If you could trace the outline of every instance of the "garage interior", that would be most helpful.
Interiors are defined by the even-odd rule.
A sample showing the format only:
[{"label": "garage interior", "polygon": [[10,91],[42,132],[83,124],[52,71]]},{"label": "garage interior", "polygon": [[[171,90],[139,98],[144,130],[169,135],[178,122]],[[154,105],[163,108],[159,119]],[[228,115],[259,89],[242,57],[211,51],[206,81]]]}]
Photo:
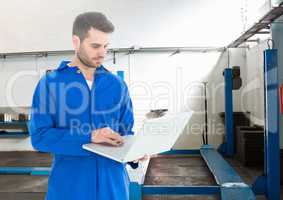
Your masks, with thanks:
[{"label": "garage interior", "polygon": [[71,44],[71,23],[77,14],[87,11],[102,11],[113,21],[117,28],[111,37],[107,56],[103,64],[107,69],[121,78],[127,83],[133,103],[135,120],[134,131],[138,131],[146,120],[165,116],[169,113],[192,112],[192,116],[171,150],[152,156],[149,160],[139,163],[138,169],[127,168],[130,179],[130,200],[198,200],[235,199],[278,200],[282,198],[283,169],[281,165],[283,144],[283,0],[204,1],[168,0],[149,1],[111,0],[102,1],[84,0],[79,2],[73,1],[35,1],[25,2],[16,0],[8,2],[3,2],[0,22],[3,26],[0,35],[0,86],[2,93],[0,97],[0,200],[44,200],[47,189],[48,179],[52,165],[53,154],[36,151],[31,145],[28,127],[32,97],[36,84],[43,75],[57,68],[60,61],[71,59],[74,53]]}]

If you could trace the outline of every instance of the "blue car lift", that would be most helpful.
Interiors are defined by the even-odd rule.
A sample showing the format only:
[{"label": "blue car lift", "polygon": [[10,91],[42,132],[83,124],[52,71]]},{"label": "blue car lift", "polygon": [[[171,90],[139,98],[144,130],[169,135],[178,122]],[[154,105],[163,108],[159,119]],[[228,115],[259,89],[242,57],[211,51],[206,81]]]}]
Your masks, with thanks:
[{"label": "blue car lift", "polygon": [[[217,185],[213,186],[204,186],[164,185],[160,186],[154,185],[145,185],[135,182],[130,182],[130,200],[141,200],[143,195],[211,195],[216,194],[221,195],[221,200],[255,200],[255,195],[265,195],[268,200],[280,200],[279,163],[279,106],[278,83],[278,77],[277,50],[273,49],[264,50],[264,73],[265,95],[265,144],[264,142],[265,158],[264,175],[259,177],[252,186],[245,184],[241,178],[222,156],[219,152],[209,145],[204,145],[198,150],[172,150],[163,154],[175,154],[198,155],[202,156],[208,167],[212,173],[216,181]],[[2,168],[0,170],[0,174],[13,174],[49,175],[50,168],[28,168],[14,167]],[[229,112],[227,116],[232,116],[232,91],[231,84],[232,80],[230,70],[226,70],[225,80],[228,84],[225,90],[226,101],[230,101],[225,104],[225,110]],[[229,132],[233,126],[233,118],[226,117],[226,128],[227,134],[232,134],[226,137],[226,146],[224,149],[227,155],[234,153],[234,149],[230,146],[233,142],[233,131]]]},{"label": "blue car lift", "polygon": [[[256,200],[255,195],[265,195],[268,200],[280,200],[279,159],[280,152],[279,141],[279,106],[278,83],[278,74],[277,53],[277,49],[269,49],[264,51],[264,63],[265,105],[265,139],[264,144],[265,158],[264,175],[257,178],[252,186],[245,184],[241,178],[229,164],[225,160],[219,152],[209,145],[203,145],[200,150],[173,150],[166,153],[167,154],[183,154],[192,155],[200,154],[213,174],[217,184],[216,186],[168,186],[143,185],[136,183],[131,183],[130,188],[131,193],[130,194],[131,200],[141,200],[143,195],[205,195],[220,194],[222,200]],[[227,156],[234,156],[233,114],[232,81],[232,70],[227,68],[224,72],[225,82],[225,124],[226,142],[220,147],[220,152]]]},{"label": "blue car lift", "polygon": [[224,83],[225,81],[224,92],[225,114],[225,137],[226,135],[225,142],[221,144],[218,150],[221,154],[227,156],[231,157],[235,155],[234,148],[234,130],[233,126],[234,122],[233,115],[233,94],[232,69],[227,67],[224,71]]},{"label": "blue car lift", "polygon": [[130,200],[141,200],[143,195],[215,195],[220,194],[222,200],[255,200],[255,196],[250,186],[244,183],[238,174],[234,170],[214,148],[210,145],[204,145],[198,150],[172,150],[162,154],[170,155],[179,154],[192,155],[200,155],[204,160],[215,178],[217,185],[213,186],[204,186],[164,185],[160,186],[152,185],[144,185],[132,182],[131,181],[130,188]]},{"label": "blue car lift", "polygon": [[279,126],[279,95],[278,72],[278,53],[276,49],[269,49],[264,51],[264,85],[265,91],[264,95],[265,99],[265,128],[264,147],[265,159],[264,172],[263,176],[258,177],[253,186],[253,191],[257,194],[265,194],[268,200],[280,200],[280,154],[279,133],[280,135]]}]

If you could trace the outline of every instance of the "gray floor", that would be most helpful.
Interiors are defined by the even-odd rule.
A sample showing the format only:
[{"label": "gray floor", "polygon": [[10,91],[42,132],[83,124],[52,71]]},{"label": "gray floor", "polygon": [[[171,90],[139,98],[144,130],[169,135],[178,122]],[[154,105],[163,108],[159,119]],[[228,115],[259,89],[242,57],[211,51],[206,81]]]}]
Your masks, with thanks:
[{"label": "gray floor", "polygon": [[[148,171],[145,181],[145,185],[212,185],[216,184],[213,177],[202,158],[198,156],[161,156],[151,159],[150,165]],[[43,176],[15,175],[0,175],[0,200],[44,200],[44,195],[47,189],[47,177]],[[0,152],[0,166],[31,166],[35,165],[40,166],[50,166],[51,158],[48,154],[29,152]],[[256,177],[262,173],[262,168],[251,168],[243,167],[240,162],[230,159],[228,161],[242,177],[245,182],[249,184],[253,182]],[[143,200],[213,200],[220,199],[219,196],[144,196]],[[264,197],[257,197],[257,200],[264,200]]]},{"label": "gray floor", "polygon": [[[0,200],[43,200],[47,189],[47,184],[48,178],[45,176],[16,175],[0,175]],[[15,167],[20,166],[24,167],[39,166],[50,166],[52,158],[49,154],[34,152],[0,152],[0,166],[4,166],[4,167],[8,166]]]},{"label": "gray floor", "polygon": [[[216,185],[212,175],[206,165],[204,161],[198,156],[159,156],[159,157],[151,159],[150,165],[146,177],[145,181],[145,185],[191,185],[195,186],[204,185]],[[210,200],[221,199],[217,196],[197,196],[193,195],[189,196],[160,196],[157,195],[153,196],[144,196],[143,200]]]},{"label": "gray floor", "polygon": [[[146,178],[145,183],[147,185],[171,185],[171,184],[200,186],[201,185],[216,185],[213,176],[210,172],[202,158],[199,156],[160,156],[160,157],[152,159],[149,168]],[[254,181],[256,177],[262,174],[262,168],[258,167],[252,167],[248,168],[241,165],[239,161],[231,159],[227,160],[234,168],[237,172],[243,179],[246,183],[250,184]],[[205,200],[217,200],[221,198],[218,196],[157,196],[145,196],[144,200]],[[256,200],[265,200],[264,196],[258,196]]]}]

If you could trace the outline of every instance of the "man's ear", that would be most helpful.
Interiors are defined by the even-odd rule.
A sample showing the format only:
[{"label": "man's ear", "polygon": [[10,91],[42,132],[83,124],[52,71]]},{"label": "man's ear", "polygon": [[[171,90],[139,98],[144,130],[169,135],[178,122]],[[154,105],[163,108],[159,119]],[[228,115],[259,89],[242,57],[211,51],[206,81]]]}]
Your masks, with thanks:
[{"label": "man's ear", "polygon": [[74,35],[72,37],[73,47],[75,51],[78,51],[80,47],[80,38],[78,36]]}]

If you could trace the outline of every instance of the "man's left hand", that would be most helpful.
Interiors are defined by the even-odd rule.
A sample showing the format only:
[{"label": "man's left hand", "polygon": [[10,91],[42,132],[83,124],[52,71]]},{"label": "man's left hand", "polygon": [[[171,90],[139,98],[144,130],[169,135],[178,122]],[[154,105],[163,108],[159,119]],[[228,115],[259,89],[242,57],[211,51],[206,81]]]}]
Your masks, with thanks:
[{"label": "man's left hand", "polygon": [[142,162],[147,160],[151,157],[148,155],[147,155],[143,156],[143,157],[133,161],[135,163],[137,163],[141,161]]}]

